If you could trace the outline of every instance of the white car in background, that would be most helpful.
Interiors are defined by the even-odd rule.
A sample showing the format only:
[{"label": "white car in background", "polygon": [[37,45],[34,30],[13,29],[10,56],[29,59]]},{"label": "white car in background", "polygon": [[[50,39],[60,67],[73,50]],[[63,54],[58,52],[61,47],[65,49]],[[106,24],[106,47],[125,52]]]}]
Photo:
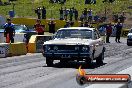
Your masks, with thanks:
[{"label": "white car in background", "polygon": [[89,64],[90,64],[94,61],[92,60],[96,60],[96,63],[99,64],[103,64],[105,48],[104,47],[104,42],[97,30],[95,28],[81,27],[71,27],[67,28],[63,28],[59,29],[53,37],[53,39],[48,41],[44,42],[43,46],[44,52],[43,51],[43,56],[46,57],[46,62],[47,66],[52,66],[54,60],[60,60],[61,63],[67,63],[69,61],[73,61],[75,60],[80,61],[84,61]]},{"label": "white car in background", "polygon": [[127,36],[127,45],[130,46],[132,45],[132,27]]}]

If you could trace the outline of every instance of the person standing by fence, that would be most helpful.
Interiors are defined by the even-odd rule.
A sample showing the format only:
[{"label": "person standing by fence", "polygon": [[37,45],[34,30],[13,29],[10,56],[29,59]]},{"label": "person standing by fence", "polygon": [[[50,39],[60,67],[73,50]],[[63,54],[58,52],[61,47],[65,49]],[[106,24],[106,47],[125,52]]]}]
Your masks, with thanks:
[{"label": "person standing by fence", "polygon": [[48,23],[49,27],[49,33],[53,33],[54,35],[55,31],[55,26],[56,22],[52,21],[51,21]]},{"label": "person standing by fence", "polygon": [[42,12],[42,19],[46,19],[46,9],[43,5]]},{"label": "person standing by fence", "polygon": [[64,13],[64,19],[67,20],[67,15],[68,17],[69,12],[65,6]]},{"label": "person standing by fence", "polygon": [[74,10],[75,19],[77,22],[78,18],[78,13],[77,9]]},{"label": "person standing by fence", "polygon": [[11,19],[7,19],[7,22],[4,26],[5,30],[4,31],[4,37],[6,37],[6,43],[10,43],[11,40],[11,43],[14,43],[14,39],[15,33],[14,25],[11,21]]},{"label": "person standing by fence", "polygon": [[36,15],[37,13],[38,19],[41,19],[41,8],[39,6],[35,11]]},{"label": "person standing by fence", "polygon": [[73,10],[75,9],[71,8],[70,9],[69,13],[70,19],[71,22],[73,18]]},{"label": "person standing by fence", "polygon": [[62,6],[60,10],[59,8],[60,14],[60,20],[63,20],[64,19],[63,14],[63,9]]}]

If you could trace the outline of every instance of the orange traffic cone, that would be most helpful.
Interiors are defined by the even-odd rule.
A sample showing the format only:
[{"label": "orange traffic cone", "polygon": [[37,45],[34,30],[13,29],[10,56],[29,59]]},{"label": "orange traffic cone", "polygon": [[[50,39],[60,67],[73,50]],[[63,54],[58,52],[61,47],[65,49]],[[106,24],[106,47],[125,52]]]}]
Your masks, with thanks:
[{"label": "orange traffic cone", "polygon": [[6,43],[10,43],[10,41],[9,32],[6,36]]}]

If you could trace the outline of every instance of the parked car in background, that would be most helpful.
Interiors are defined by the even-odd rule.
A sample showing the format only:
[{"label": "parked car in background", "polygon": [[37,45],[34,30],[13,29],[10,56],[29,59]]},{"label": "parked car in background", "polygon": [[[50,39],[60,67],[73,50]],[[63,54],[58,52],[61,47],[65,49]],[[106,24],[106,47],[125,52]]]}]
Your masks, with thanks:
[{"label": "parked car in background", "polygon": [[127,36],[127,45],[130,46],[132,45],[132,27]]},{"label": "parked car in background", "polygon": [[[31,36],[32,35],[37,34],[35,30],[33,28],[29,28],[25,25],[14,24],[15,32],[18,33],[25,33],[24,37],[25,39],[24,38],[25,42],[29,43],[28,42],[30,38]],[[4,33],[4,27],[2,25],[0,28],[0,33]]]},{"label": "parked car in background", "polygon": [[44,52],[43,51],[43,56],[46,57],[46,62],[47,66],[52,66],[54,60],[60,60],[61,63],[68,63],[66,62],[76,60],[79,61],[84,61],[88,64],[90,64],[94,61],[92,60],[96,60],[97,65],[98,64],[102,64],[104,59],[104,54],[105,50],[104,43],[103,39],[101,38],[99,33],[95,28],[79,27],[71,27],[67,28],[63,28],[59,29],[53,37],[53,39],[48,41],[44,42],[43,46]]}]

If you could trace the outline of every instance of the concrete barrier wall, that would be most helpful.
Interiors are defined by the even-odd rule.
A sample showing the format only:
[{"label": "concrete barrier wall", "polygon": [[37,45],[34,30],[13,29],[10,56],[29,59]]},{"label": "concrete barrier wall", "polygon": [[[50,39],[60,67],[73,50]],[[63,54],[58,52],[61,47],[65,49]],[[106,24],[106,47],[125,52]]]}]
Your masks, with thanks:
[{"label": "concrete barrier wall", "polygon": [[26,55],[27,53],[27,48],[25,43],[19,43],[21,42],[17,43],[10,43],[12,44],[8,43],[0,43],[0,59],[2,57],[15,56],[22,55]]},{"label": "concrete barrier wall", "polygon": [[0,57],[5,57],[9,55],[9,44],[7,43],[0,43]]},{"label": "concrete barrier wall", "polygon": [[15,43],[9,44],[9,55],[7,56],[12,56],[25,55],[27,54],[27,48],[25,47],[27,47],[25,43],[20,43],[22,42],[18,43]]}]

